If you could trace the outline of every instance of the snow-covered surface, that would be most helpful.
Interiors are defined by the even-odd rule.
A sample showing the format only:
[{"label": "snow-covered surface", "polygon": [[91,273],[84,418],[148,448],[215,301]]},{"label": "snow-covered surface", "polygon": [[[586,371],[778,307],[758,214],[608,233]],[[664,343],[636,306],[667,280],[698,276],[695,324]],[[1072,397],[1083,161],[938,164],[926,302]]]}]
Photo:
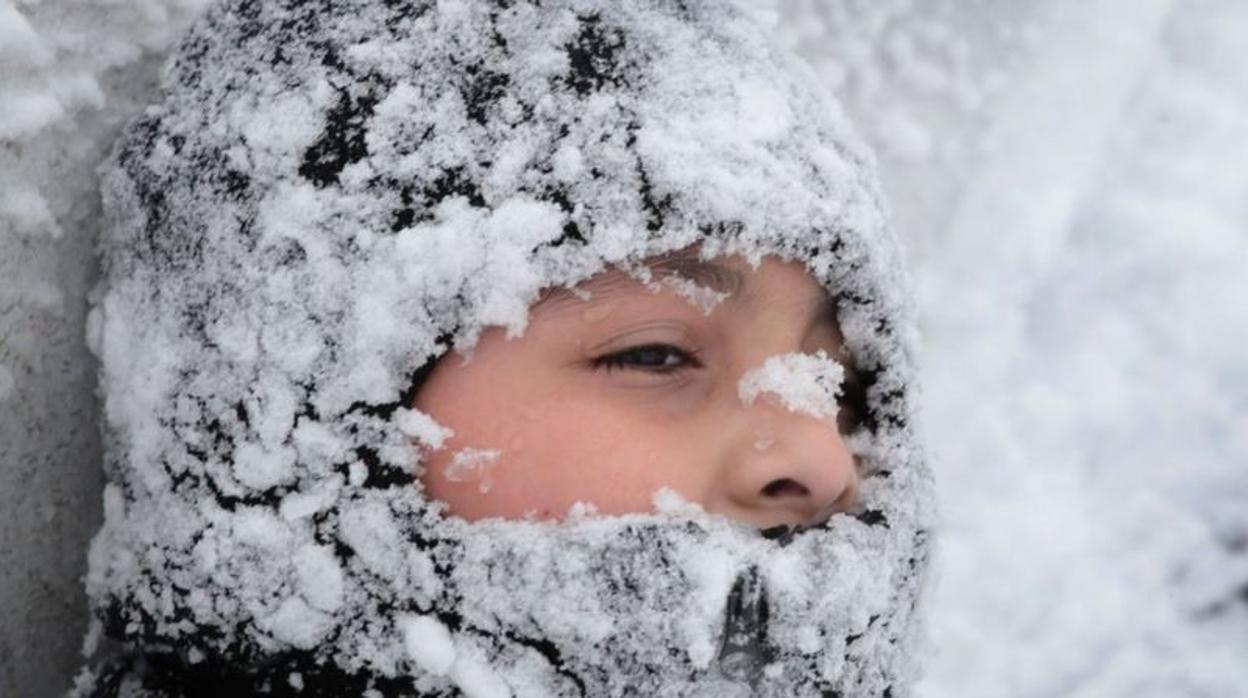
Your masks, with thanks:
[{"label": "snow-covered surface", "polygon": [[[793,35],[839,84],[855,117],[881,154],[882,177],[910,246],[923,317],[927,433],[933,448],[944,523],[937,555],[938,583],[930,602],[931,649],[920,694],[929,698],[1009,696],[1229,696],[1248,693],[1248,358],[1248,104],[1248,6],[1237,0],[1098,0],[1094,2],[793,2]],[[820,19],[851,17],[828,41]]]},{"label": "snow-covered surface", "polygon": [[78,666],[87,609],[80,579],[85,569],[85,542],[100,523],[102,483],[95,397],[95,366],[84,345],[85,299],[95,266],[92,250],[100,207],[95,169],[123,122],[152,91],[160,56],[199,2],[188,0],[95,3],[82,0],[31,2],[0,0],[0,696],[53,696],[65,690]]},{"label": "snow-covered surface", "polygon": [[[576,695],[686,695],[711,681],[776,696],[908,693],[916,668],[915,604],[926,568],[933,488],[914,430],[914,309],[896,238],[886,224],[871,157],[807,65],[776,46],[769,28],[726,0],[559,0],[385,5],[363,0],[319,4],[225,1],[196,23],[163,76],[160,99],[129,125],[102,174],[101,278],[87,323],[88,344],[100,360],[104,459],[112,505],[91,545],[86,583],[93,609],[109,635],[148,650],[171,645],[284,682],[292,658],[413,694],[458,687],[467,695],[571,696]],[[523,332],[529,308],[544,289],[573,286],[608,268],[659,270],[682,253],[798,259],[834,301],[846,352],[872,381],[866,389],[871,428],[858,431],[859,507],[779,539],[697,509],[570,521],[463,521],[425,498],[412,431],[424,444],[439,437],[408,409],[421,368],[454,345],[467,349],[485,325]],[[790,407],[831,419],[842,370],[825,356],[787,357],[743,381],[744,398],[775,394]],[[489,494],[499,449],[461,448],[443,474]],[[450,632],[455,656],[449,668],[409,649],[428,638],[397,617],[400,612],[436,617]],[[329,507],[308,517],[311,494]]]},{"label": "snow-covered surface", "polygon": [[[781,27],[835,88],[880,154],[882,174],[918,280],[926,335],[926,430],[934,449],[944,517],[939,584],[928,606],[933,638],[922,696],[1229,696],[1247,693],[1248,603],[1244,603],[1248,478],[1248,384],[1244,356],[1248,287],[1248,151],[1248,10],[1240,0],[1076,0],[992,2],[981,0],[779,0]],[[117,127],[151,92],[151,52],[164,47],[197,2],[1,2],[0,8],[0,517],[0,695],[48,695],[69,684],[86,612],[78,587],[87,537],[98,523],[100,499],[92,399],[93,367],[80,341],[96,206],[92,172]],[[317,510],[324,492],[289,501],[292,518]],[[332,588],[305,593],[308,606],[333,600]],[[577,154],[566,153],[556,167],[575,172]],[[302,564],[314,569],[318,553],[308,552]]]}]

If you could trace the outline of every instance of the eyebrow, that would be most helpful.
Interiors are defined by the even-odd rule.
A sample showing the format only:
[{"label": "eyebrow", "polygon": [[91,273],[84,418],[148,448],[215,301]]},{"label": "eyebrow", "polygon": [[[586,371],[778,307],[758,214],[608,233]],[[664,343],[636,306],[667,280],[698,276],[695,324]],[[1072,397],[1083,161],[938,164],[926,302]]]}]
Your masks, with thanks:
[{"label": "eyebrow", "polygon": [[[640,267],[651,274],[651,280],[659,281],[669,278],[683,279],[735,299],[739,297],[747,285],[746,277],[737,270],[709,260],[702,260],[696,251],[681,250],[647,259]],[[580,299],[579,291],[591,292],[596,298],[609,294],[629,282],[644,283],[644,279],[626,269],[611,268],[571,287],[553,287],[546,290],[534,305],[548,307],[573,299]]]},{"label": "eyebrow", "polygon": [[[717,292],[726,294],[732,299],[740,299],[747,286],[747,277],[737,270],[712,261],[700,258],[696,250],[683,249],[649,258],[642,265],[661,279],[673,276],[686,279]],[[630,281],[639,282],[637,276],[614,266],[572,287],[560,286],[548,288],[533,305],[534,309],[542,305],[556,305],[581,298],[574,289],[592,292],[598,299]],[[845,382],[860,390],[864,384],[855,359],[848,349],[840,322],[838,301],[832,296],[825,294],[810,313],[810,323],[825,323],[834,329],[839,343],[834,357],[845,368]]]},{"label": "eyebrow", "polygon": [[719,293],[736,296],[747,286],[745,275],[737,270],[712,261],[700,259],[695,252],[681,251],[649,260],[646,265],[652,272],[657,272],[661,279],[673,276],[688,280]]}]

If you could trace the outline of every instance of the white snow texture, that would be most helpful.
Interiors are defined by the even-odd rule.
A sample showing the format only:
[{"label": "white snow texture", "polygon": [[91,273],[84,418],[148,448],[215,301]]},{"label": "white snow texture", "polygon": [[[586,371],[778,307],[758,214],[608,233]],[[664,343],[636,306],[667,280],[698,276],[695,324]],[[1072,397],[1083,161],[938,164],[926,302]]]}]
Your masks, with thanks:
[{"label": "white snow texture", "polygon": [[[929,0],[778,0],[759,4],[778,15],[781,35],[812,61],[880,155],[881,176],[917,279],[924,334],[925,431],[934,448],[944,522],[936,557],[939,585],[927,605],[931,633],[920,697],[1231,696],[1248,694],[1248,376],[1242,348],[1248,345],[1248,235],[1248,6],[1238,0]],[[123,121],[154,96],[155,63],[202,1],[132,0],[104,3],[0,0],[0,695],[51,695],[65,689],[76,666],[86,608],[76,590],[87,538],[99,522],[99,446],[94,440],[93,364],[81,341],[98,214],[94,171]],[[340,599],[326,556],[314,544],[291,556],[293,596],[310,610],[332,610]],[[364,565],[403,564],[393,553],[364,542],[387,521],[378,510],[362,508],[342,522],[358,539]],[[284,497],[280,518],[308,518],[332,503],[345,478]],[[285,104],[286,124],[255,118],[248,135],[275,144],[300,137],[298,104]],[[330,436],[309,427],[294,436],[300,450],[333,449]],[[410,615],[397,619],[405,641],[439,633]],[[571,149],[552,159],[553,170],[574,178],[584,164]],[[283,543],[261,537],[272,521],[253,521],[257,551]],[[454,659],[435,653],[412,661],[445,667]],[[757,120],[764,133],[780,114]],[[407,429],[436,436],[418,421]]]},{"label": "white snow texture", "polygon": [[739,382],[738,394],[744,404],[749,405],[759,399],[770,395],[789,411],[819,419],[835,421],[838,410],[837,398],[841,393],[841,383],[844,377],[844,368],[821,350],[815,354],[786,354],[769,357],[762,365],[745,373]]},{"label": "white snow texture", "polygon": [[[915,433],[913,303],[896,238],[885,223],[871,158],[805,64],[781,49],[752,13],[724,0],[594,0],[286,3],[227,0],[211,7],[182,42],[163,78],[160,98],[128,126],[103,174],[102,279],[93,299],[87,343],[99,357],[106,469],[114,501],[91,547],[86,589],[106,635],[156,658],[171,644],[199,662],[166,656],[148,666],[178,661],[180,674],[215,666],[251,683],[359,684],[392,695],[462,692],[468,696],[689,695],[716,684],[767,696],[908,695],[915,675],[917,599],[926,568],[932,485]],[[872,428],[861,430],[859,508],[779,539],[695,508],[566,522],[462,521],[423,496],[413,438],[430,445],[446,433],[407,409],[425,366],[452,346],[467,348],[486,325],[523,331],[529,306],[545,288],[572,286],[611,266],[627,269],[697,244],[699,254],[798,259],[835,300],[846,351],[872,380],[866,397]],[[841,370],[825,356],[789,357],[742,389],[779,395],[791,407],[831,419]],[[496,450],[458,450],[445,475],[489,493]]]},{"label": "white snow texture", "polygon": [[97,168],[125,120],[152,97],[159,65],[173,40],[203,3],[195,0],[163,0],[19,2],[0,0],[0,696],[48,696],[63,693],[80,664],[87,605],[80,578],[85,569],[86,541],[100,523],[102,485],[94,361],[83,343],[87,289],[98,271],[93,248],[100,217]]},{"label": "white snow texture", "polygon": [[915,268],[924,337],[924,425],[942,504],[935,592],[930,599],[930,648],[918,693],[926,698],[1204,696],[1248,696],[1248,359],[1248,167],[1248,5],[1238,0],[868,1],[827,2],[785,1],[787,35],[829,80],[881,157],[881,175]]}]

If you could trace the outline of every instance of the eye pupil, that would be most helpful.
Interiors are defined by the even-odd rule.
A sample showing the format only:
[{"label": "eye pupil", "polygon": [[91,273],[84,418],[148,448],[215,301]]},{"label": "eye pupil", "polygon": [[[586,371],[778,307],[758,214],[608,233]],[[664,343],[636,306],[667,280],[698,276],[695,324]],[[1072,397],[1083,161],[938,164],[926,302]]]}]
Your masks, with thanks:
[{"label": "eye pupil", "polygon": [[594,361],[595,366],[610,369],[630,369],[643,371],[662,372],[673,371],[697,365],[695,356],[679,347],[663,344],[652,344],[625,349],[599,358]]},{"label": "eye pupil", "polygon": [[637,350],[637,362],[648,365],[658,365],[663,366],[672,365],[678,362],[679,358],[672,352],[665,348],[659,347],[647,347]]}]

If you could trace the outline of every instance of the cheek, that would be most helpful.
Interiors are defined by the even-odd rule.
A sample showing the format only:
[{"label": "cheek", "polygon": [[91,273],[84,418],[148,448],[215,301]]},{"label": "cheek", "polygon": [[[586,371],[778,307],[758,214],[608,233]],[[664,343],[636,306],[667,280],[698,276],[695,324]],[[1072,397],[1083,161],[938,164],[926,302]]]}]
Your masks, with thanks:
[{"label": "cheek", "polygon": [[515,495],[542,504],[538,509],[542,515],[560,517],[577,501],[593,504],[602,514],[617,514],[650,510],[652,493],[665,484],[659,464],[662,456],[671,446],[662,430],[637,419],[632,415],[590,404],[563,403],[550,409],[551,419],[542,425],[533,446],[516,454],[514,480],[520,488]]},{"label": "cheek", "polygon": [[[448,504],[450,512],[470,520],[489,517],[522,518],[531,514],[541,518],[562,518],[574,503],[592,503],[602,514],[618,514],[650,510],[653,493],[661,487],[672,487],[687,494],[691,487],[674,474],[681,472],[667,465],[680,460],[681,440],[674,438],[671,427],[640,419],[634,414],[594,400],[552,394],[549,399],[505,400],[500,395],[473,410],[469,400],[458,404],[445,418],[457,434],[444,448],[428,457],[425,482],[429,495]],[[462,449],[497,449],[499,457],[481,470],[454,467],[456,452]]]}]

